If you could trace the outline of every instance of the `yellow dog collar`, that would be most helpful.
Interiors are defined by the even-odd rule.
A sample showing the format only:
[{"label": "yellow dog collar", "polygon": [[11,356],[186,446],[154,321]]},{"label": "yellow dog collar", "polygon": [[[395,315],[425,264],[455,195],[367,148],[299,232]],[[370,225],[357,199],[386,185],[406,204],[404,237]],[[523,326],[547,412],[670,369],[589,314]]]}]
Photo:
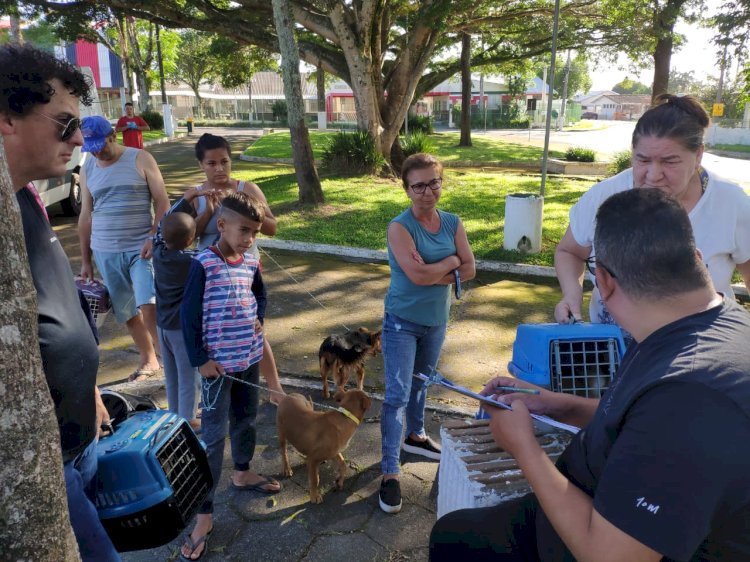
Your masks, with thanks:
[{"label": "yellow dog collar", "polygon": [[351,420],[357,425],[361,424],[360,423],[360,420],[349,411],[342,407],[340,407],[336,410],[341,413]]}]

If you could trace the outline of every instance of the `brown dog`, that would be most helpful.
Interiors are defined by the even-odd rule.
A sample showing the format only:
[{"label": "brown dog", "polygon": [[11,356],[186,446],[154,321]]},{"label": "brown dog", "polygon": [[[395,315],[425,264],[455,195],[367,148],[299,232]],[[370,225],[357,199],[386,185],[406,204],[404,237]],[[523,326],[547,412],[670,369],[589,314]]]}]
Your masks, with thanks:
[{"label": "brown dog", "polygon": [[332,374],[337,390],[344,390],[352,370],[356,370],[358,379],[357,386],[359,390],[363,390],[364,372],[364,363],[368,356],[373,356],[381,351],[381,329],[374,333],[364,327],[339,335],[330,335],[322,343],[319,350],[319,360],[320,372],[323,383],[323,397],[329,397],[328,376]]},{"label": "brown dog", "polygon": [[277,410],[277,427],[282,463],[282,471],[285,476],[292,476],[293,472],[289,464],[286,445],[287,441],[293,445],[295,449],[305,456],[309,475],[310,502],[321,503],[322,499],[319,489],[319,466],[324,460],[336,459],[338,466],[337,488],[342,489],[346,473],[346,464],[341,453],[348,445],[355,431],[372,403],[370,399],[362,390],[354,390],[336,391],[335,398],[340,405],[339,411],[315,412],[311,401],[298,393],[289,394],[280,401]]}]

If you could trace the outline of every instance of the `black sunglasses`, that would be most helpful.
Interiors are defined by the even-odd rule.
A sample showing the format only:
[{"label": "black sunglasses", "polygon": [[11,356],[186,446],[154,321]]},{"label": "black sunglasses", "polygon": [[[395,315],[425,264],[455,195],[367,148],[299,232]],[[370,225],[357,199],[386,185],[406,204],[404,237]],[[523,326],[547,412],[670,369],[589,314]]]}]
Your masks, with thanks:
[{"label": "black sunglasses", "polygon": [[615,274],[606,266],[600,262],[597,262],[596,256],[591,256],[584,260],[587,269],[590,274],[595,277],[595,273],[597,266],[602,268],[609,273],[612,278],[616,278]]},{"label": "black sunglasses", "polygon": [[66,123],[60,121],[41,112],[34,112],[54,122],[63,127],[61,134],[61,140],[64,142],[68,141],[76,132],[80,128],[81,124],[81,120],[76,117],[72,118]]}]

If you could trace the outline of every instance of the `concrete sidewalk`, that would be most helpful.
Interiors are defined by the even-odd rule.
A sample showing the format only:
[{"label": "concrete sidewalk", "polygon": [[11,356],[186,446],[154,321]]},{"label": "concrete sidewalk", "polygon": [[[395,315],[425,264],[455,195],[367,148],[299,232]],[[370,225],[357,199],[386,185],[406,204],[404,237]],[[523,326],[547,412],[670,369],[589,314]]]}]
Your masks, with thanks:
[{"label": "concrete sidewalk", "polygon": [[[281,464],[275,426],[275,407],[266,401],[261,404],[258,420],[258,447],[250,467],[255,471],[278,478],[284,489],[277,495],[269,496],[256,492],[239,492],[228,487],[232,464],[227,443],[222,479],[217,488],[214,527],[207,553],[201,560],[213,561],[302,562],[341,560],[359,561],[388,561],[427,560],[429,534],[436,517],[437,481],[438,462],[402,453],[402,477],[403,509],[398,515],[386,515],[378,506],[378,492],[380,480],[380,399],[373,399],[373,404],[345,452],[350,471],[342,490],[335,489],[335,465],[329,461],[320,467],[323,504],[309,503],[307,470],[303,457],[290,448],[290,462],[295,474],[290,478],[281,478]],[[170,544],[157,549],[123,553],[123,561],[130,562],[179,559],[179,546],[184,540],[182,535]],[[427,431],[437,438],[441,422],[452,415],[428,410],[426,418]],[[324,401],[317,389],[293,389],[285,379],[285,388],[310,395],[315,402],[333,404],[332,400]],[[131,392],[152,392],[154,384],[135,383],[127,386]]]},{"label": "concrete sidewalk", "polygon": [[[378,508],[381,447],[379,418],[383,391],[382,357],[368,360],[364,387],[373,398],[373,405],[344,455],[352,470],[342,491],[334,490],[334,466],[328,462],[320,469],[324,504],[309,504],[305,460],[294,451],[290,457],[295,474],[290,480],[282,478],[275,424],[275,410],[264,391],[258,421],[258,447],[251,469],[280,479],[285,489],[271,498],[254,492],[236,492],[228,488],[228,475],[232,466],[227,443],[224,476],[217,490],[216,525],[205,560],[291,561],[364,560],[383,561],[427,560],[428,535],[436,517],[438,463],[407,454],[402,454],[404,507],[398,515],[387,515]],[[301,392],[319,403],[333,403],[322,399],[317,353],[320,343],[328,334],[363,325],[376,329],[382,321],[383,299],[390,278],[387,265],[314,254],[306,254],[275,249],[264,251],[264,276],[270,292],[266,331],[275,353],[286,392]],[[502,371],[510,358],[516,323],[548,321],[557,296],[557,287],[507,279],[496,273],[480,273],[477,279],[465,284],[463,298],[454,303],[439,370],[445,375],[476,391],[492,374]],[[102,330],[100,384],[120,383],[139,360],[128,334],[109,315]],[[431,389],[428,397],[427,432],[437,440],[443,419],[473,415],[477,403],[446,390]],[[124,554],[124,561],[176,560],[181,538],[159,549]],[[162,382],[155,380],[121,386],[136,394],[156,394],[164,406]]]}]

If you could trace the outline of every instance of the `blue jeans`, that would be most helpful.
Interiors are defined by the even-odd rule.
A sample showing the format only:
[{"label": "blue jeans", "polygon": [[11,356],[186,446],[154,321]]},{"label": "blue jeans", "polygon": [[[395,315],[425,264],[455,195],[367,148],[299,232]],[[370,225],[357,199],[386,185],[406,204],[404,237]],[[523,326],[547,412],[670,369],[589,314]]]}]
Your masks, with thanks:
[{"label": "blue jeans", "polygon": [[64,464],[64,472],[70,521],[77,541],[81,557],[84,562],[117,562],[121,560],[110,539],[102,525],[93,502],[96,489],[97,457],[96,449],[97,441],[96,439],[74,459]]},{"label": "blue jeans", "polygon": [[381,341],[385,372],[385,399],[382,407],[381,420],[382,454],[381,469],[384,474],[395,474],[400,472],[400,448],[404,433],[404,414],[406,418],[406,435],[413,433],[418,436],[425,436],[424,425],[424,412],[426,397],[426,390],[424,382],[416,379],[411,374],[420,372],[429,375],[436,369],[445,335],[447,325],[429,326],[417,324],[387,312],[384,317],[382,337]]},{"label": "blue jeans", "polygon": [[[259,399],[259,389],[255,386],[250,386],[222,377],[209,379],[202,378],[202,395],[203,409],[201,421],[203,438],[206,443],[208,462],[214,484],[207,497],[199,509],[199,514],[209,514],[213,512],[213,500],[216,487],[220,479],[223,461],[223,455],[228,426],[234,470],[245,471],[249,469],[249,464],[253,457],[256,443],[256,421]],[[259,381],[259,363],[255,363],[242,372],[229,374],[234,377],[257,385]]]},{"label": "blue jeans", "polygon": [[182,331],[181,329],[167,330],[157,327],[159,341],[165,377],[168,407],[170,411],[190,420],[195,418],[198,404],[197,399],[200,386],[200,376],[197,368],[193,367],[190,363]]}]

